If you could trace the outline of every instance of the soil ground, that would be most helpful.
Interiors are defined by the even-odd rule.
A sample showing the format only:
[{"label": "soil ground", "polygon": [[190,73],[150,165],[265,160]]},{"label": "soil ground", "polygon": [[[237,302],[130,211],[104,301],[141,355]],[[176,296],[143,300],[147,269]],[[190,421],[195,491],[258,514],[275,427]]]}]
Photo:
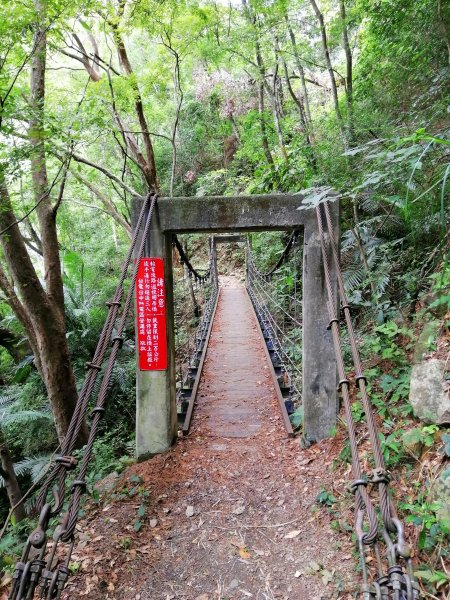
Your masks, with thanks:
[{"label": "soil ground", "polygon": [[[335,440],[327,440],[305,450],[301,449],[298,439],[289,439],[284,431],[272,380],[258,332],[256,318],[243,285],[233,278],[223,278],[220,295],[190,434],[180,440],[169,453],[131,467],[116,483],[114,493],[106,493],[99,506],[89,510],[79,526],[79,540],[73,558],[76,575],[72,577],[63,598],[73,600],[77,598],[128,600],[243,600],[252,599],[313,600],[354,597],[358,582],[351,542],[330,528],[332,517],[326,509],[318,507],[316,499],[322,488],[333,489],[332,459],[336,455]],[[145,517],[138,517],[139,506],[145,501]],[[137,519],[143,526],[135,532]]]}]

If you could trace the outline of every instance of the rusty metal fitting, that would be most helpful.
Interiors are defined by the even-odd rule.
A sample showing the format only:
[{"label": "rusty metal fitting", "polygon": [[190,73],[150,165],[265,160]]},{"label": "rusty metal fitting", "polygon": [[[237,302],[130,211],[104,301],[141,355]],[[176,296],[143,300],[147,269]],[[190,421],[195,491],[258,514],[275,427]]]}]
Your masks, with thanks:
[{"label": "rusty metal fitting", "polygon": [[101,365],[93,363],[94,362],[87,362],[85,363],[85,367],[88,371],[90,369],[100,371],[101,369]]},{"label": "rusty metal fitting", "polygon": [[20,561],[15,563],[13,575],[13,582],[16,582],[21,580],[26,565],[25,563]]},{"label": "rusty metal fitting", "polygon": [[49,584],[53,576],[53,571],[52,571],[47,568],[42,571],[41,576],[40,583],[41,597],[43,597],[46,593],[48,589]]},{"label": "rusty metal fitting", "polygon": [[41,574],[46,565],[46,561],[41,559],[35,559],[32,563],[30,569],[30,582],[35,588],[40,580]]},{"label": "rusty metal fitting", "polygon": [[29,537],[29,542],[34,548],[39,549],[43,547],[47,541],[47,537],[46,532],[51,515],[51,504],[45,504],[41,511],[39,518],[38,525],[36,529],[32,531]]},{"label": "rusty metal fitting", "polygon": [[385,484],[389,484],[391,480],[391,476],[389,472],[385,469],[377,468],[378,469],[373,469],[372,473],[370,477],[370,483],[374,484],[378,484],[382,483]]},{"label": "rusty metal fitting", "polygon": [[350,384],[349,380],[345,378],[345,379],[340,380],[338,384],[337,389],[339,391],[341,391],[343,385],[347,385],[347,388],[349,388]]},{"label": "rusty metal fitting", "polygon": [[124,336],[121,336],[117,335],[112,338],[112,345],[114,345],[117,341],[118,343],[119,348],[120,350],[123,346],[124,340]]},{"label": "rusty metal fitting", "polygon": [[114,306],[120,307],[121,306],[121,302],[120,301],[116,301],[112,300],[113,301],[109,301],[105,302],[105,305],[109,308],[113,307]]},{"label": "rusty metal fitting", "polygon": [[357,479],[359,480],[355,480],[349,484],[348,488],[351,493],[355,495],[359,487],[362,486],[367,487],[368,483],[369,482],[365,479]]},{"label": "rusty metal fitting", "polygon": [[71,456],[60,456],[55,459],[56,463],[60,464],[67,470],[71,470],[75,469],[78,463],[77,459],[75,457]]},{"label": "rusty metal fitting", "polygon": [[105,412],[105,408],[103,407],[96,407],[91,411],[90,416],[91,420],[95,415],[95,414],[99,413],[102,417]]},{"label": "rusty metal fitting", "polygon": [[388,569],[388,575],[390,582],[391,589],[396,591],[400,591],[406,587],[405,580],[404,582],[403,572],[402,568],[398,565],[394,565]]},{"label": "rusty metal fitting", "polygon": [[337,317],[330,319],[329,323],[327,327],[327,330],[331,330],[333,323],[335,323],[339,325],[340,321]]},{"label": "rusty metal fitting", "polygon": [[388,590],[389,582],[389,578],[386,574],[382,576],[377,578],[376,583],[379,589],[379,596],[377,596],[377,600],[380,598],[380,600],[389,600],[389,588]]},{"label": "rusty metal fitting", "polygon": [[87,487],[87,485],[85,481],[83,480],[76,480],[72,483],[71,490],[72,494],[73,494],[76,488],[80,488],[83,493],[86,491]]}]

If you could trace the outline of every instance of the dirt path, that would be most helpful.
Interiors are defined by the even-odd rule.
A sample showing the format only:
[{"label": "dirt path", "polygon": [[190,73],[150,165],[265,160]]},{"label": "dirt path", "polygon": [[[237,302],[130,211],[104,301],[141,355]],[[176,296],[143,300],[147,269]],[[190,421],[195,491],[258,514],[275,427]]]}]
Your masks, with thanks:
[{"label": "dirt path", "polygon": [[[330,527],[331,515],[314,502],[322,487],[331,485],[332,440],[306,450],[300,450],[298,440],[288,439],[283,429],[279,409],[251,305],[241,283],[228,279],[221,291],[190,436],[180,440],[171,452],[129,469],[121,481],[121,487],[82,523],[81,541],[74,554],[81,571],[71,581],[66,598],[161,600],[242,600],[251,599],[316,600],[328,598],[351,598],[357,578],[349,542],[333,532]],[[141,531],[134,532],[140,498],[147,491],[146,513]]]}]

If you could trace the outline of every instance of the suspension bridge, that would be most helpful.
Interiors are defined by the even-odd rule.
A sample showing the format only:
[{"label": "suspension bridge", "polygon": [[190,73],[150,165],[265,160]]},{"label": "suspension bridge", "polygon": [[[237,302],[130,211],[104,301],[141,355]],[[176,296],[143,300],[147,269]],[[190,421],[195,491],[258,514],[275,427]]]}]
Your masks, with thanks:
[{"label": "suspension bridge", "polygon": [[[80,509],[100,421],[107,407],[108,387],[118,353],[123,343],[126,320],[136,302],[137,400],[137,456],[140,461],[168,451],[179,434],[188,435],[193,422],[205,436],[215,434],[208,451],[220,461],[220,452],[251,454],[251,440],[266,430],[268,435],[294,436],[289,415],[301,409],[303,447],[328,437],[335,426],[340,402],[344,412],[351,452],[352,478],[348,485],[354,496],[354,526],[362,582],[359,597],[368,600],[416,600],[421,596],[413,573],[412,550],[405,538],[403,525],[397,515],[389,489],[391,477],[386,469],[362,366],[339,262],[339,200],[330,190],[313,190],[305,194],[167,199],[151,194],[135,204],[132,241],[95,351],[67,434],[56,459],[41,486],[36,505],[39,516],[38,526],[30,533],[20,561],[16,562],[9,600],[21,600],[62,598],[69,577]],[[267,273],[260,270],[245,232],[285,230],[289,239],[276,264]],[[217,262],[218,245],[231,242],[242,244],[245,250],[245,285],[220,285]],[[201,290],[202,304],[192,303],[198,325],[194,335],[178,340],[176,329],[177,297],[187,305],[192,292]],[[185,233],[209,234],[209,264],[205,269],[195,268],[177,235]],[[371,458],[362,455],[350,406],[357,393],[364,407]],[[79,463],[72,457],[79,433],[87,418],[90,422],[89,438]],[[173,257],[176,250],[185,271],[183,281],[174,286]],[[291,284],[281,293],[276,277],[291,263]],[[352,366],[343,363],[342,327],[349,341]],[[265,477],[260,469],[271,461],[250,457],[259,483]],[[292,598],[319,598],[300,586]],[[54,518],[60,522],[50,540],[48,532]],[[279,425],[276,433],[270,428],[274,418]],[[354,385],[348,378],[349,371],[354,371]],[[300,490],[288,491],[294,499]]]}]

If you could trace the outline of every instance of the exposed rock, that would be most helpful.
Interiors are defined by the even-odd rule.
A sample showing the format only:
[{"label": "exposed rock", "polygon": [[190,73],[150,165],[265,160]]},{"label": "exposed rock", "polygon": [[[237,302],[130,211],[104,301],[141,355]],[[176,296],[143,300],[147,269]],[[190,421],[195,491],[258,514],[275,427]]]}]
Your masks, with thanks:
[{"label": "exposed rock", "polygon": [[450,467],[449,469],[444,470],[434,484],[434,500],[441,505],[437,512],[439,520],[446,524],[447,527],[450,527]]},{"label": "exposed rock", "polygon": [[420,433],[421,429],[415,427],[414,429],[404,432],[402,436],[402,444],[407,452],[413,455],[417,459],[419,459],[422,453],[423,449],[423,443],[420,437]]},{"label": "exposed rock", "polygon": [[438,301],[440,297],[439,292],[429,292],[421,298],[422,304],[427,311],[435,317],[439,319],[443,319],[447,311],[447,307],[446,303],[439,304]]},{"label": "exposed rock", "polygon": [[432,359],[413,366],[411,377],[409,400],[417,417],[427,423],[434,423],[439,425],[450,423],[450,398],[448,382],[444,381],[444,374],[445,366],[444,361],[436,359]]},{"label": "exposed rock", "polygon": [[426,355],[430,353],[431,347],[436,340],[441,323],[441,321],[433,320],[426,323],[425,324],[415,345],[413,359],[414,364],[417,364],[423,361]]}]

